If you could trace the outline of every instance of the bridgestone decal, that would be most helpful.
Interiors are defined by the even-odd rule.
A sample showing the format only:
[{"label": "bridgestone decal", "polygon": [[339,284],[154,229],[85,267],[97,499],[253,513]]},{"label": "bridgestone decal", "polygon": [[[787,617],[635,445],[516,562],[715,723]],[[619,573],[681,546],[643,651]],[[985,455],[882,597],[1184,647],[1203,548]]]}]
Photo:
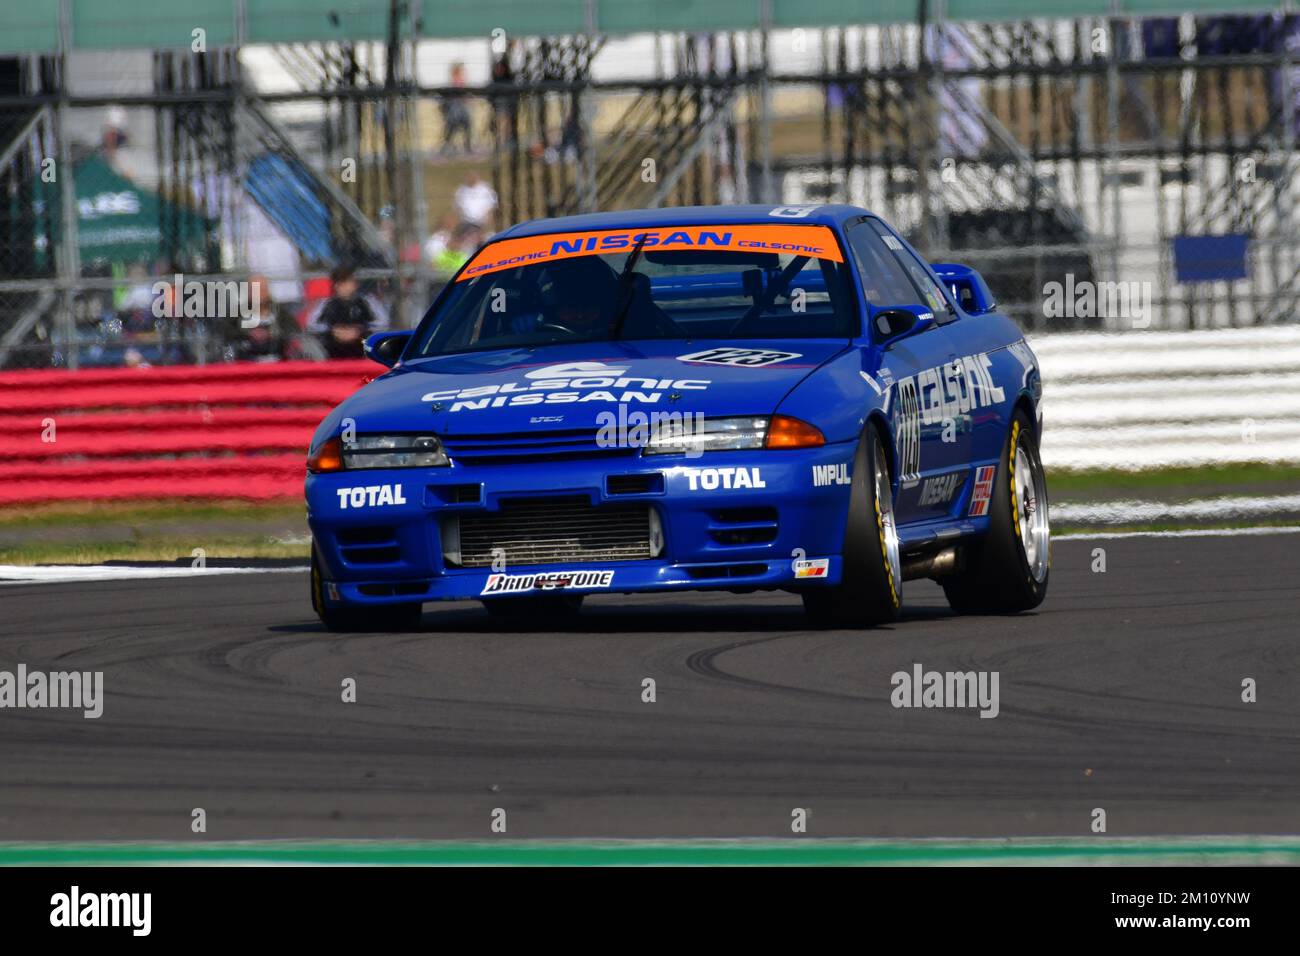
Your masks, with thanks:
[{"label": "bridgestone decal", "polygon": [[538,590],[582,590],[610,588],[615,571],[611,570],[584,570],[512,575],[496,573],[490,575],[480,595],[515,594]]}]

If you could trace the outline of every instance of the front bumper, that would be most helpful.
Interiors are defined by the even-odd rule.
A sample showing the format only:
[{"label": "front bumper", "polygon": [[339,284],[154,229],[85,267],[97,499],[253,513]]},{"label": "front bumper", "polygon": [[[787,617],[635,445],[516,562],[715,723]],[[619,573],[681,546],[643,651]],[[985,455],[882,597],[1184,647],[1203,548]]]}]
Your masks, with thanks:
[{"label": "front bumper", "polygon": [[[513,577],[511,593],[542,593],[567,585],[564,594],[827,586],[838,583],[855,444],[843,443],[815,449],[707,454],[696,458],[640,457],[427,469],[371,470],[309,475],[306,482],[308,519],[330,602],[350,605],[478,598],[502,586],[501,574]],[[443,524],[460,515],[500,513],[504,503],[552,498],[583,499],[594,507],[640,503],[655,511],[663,536],[658,555],[638,560],[589,560],[482,567],[457,567],[443,552]],[[565,582],[565,574],[584,571],[608,571],[609,576],[587,575]],[[618,490],[644,482],[652,489],[618,494]],[[628,481],[627,476],[649,476],[641,482]]]}]

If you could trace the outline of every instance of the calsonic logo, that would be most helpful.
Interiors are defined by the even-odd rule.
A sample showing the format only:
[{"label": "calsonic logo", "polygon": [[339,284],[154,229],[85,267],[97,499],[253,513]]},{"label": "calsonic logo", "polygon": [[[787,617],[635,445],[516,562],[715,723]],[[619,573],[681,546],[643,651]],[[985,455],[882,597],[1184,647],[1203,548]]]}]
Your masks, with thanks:
[{"label": "calsonic logo", "polygon": [[794,561],[794,575],[797,579],[818,578],[825,578],[828,572],[829,564],[829,559],[804,559]]},{"label": "calsonic logo", "polygon": [[918,503],[922,506],[927,506],[946,503],[950,501],[961,484],[963,476],[963,472],[954,472],[948,474],[927,478],[922,486]]},{"label": "calsonic logo", "polygon": [[801,353],[795,353],[773,350],[734,348],[716,348],[677,357],[679,361],[745,367],[762,367],[801,357]]},{"label": "calsonic logo", "polygon": [[619,366],[612,366],[597,362],[577,362],[544,367],[525,373],[525,377],[531,379],[565,379],[582,378],[596,375],[617,376],[627,371],[627,367]]},{"label": "calsonic logo", "polygon": [[686,476],[690,491],[702,490],[709,491],[720,488],[732,490],[767,487],[758,467],[722,467],[718,468],[682,469],[682,473]]},{"label": "calsonic logo", "polygon": [[980,408],[1002,402],[1005,398],[1003,389],[994,383],[991,372],[992,361],[986,352],[961,357],[943,365],[927,369],[899,381],[900,385],[914,380],[921,421],[925,425],[934,424]]},{"label": "calsonic logo", "polygon": [[523,377],[527,380],[429,392],[421,397],[424,402],[452,402],[450,412],[504,407],[580,403],[591,402],[655,404],[667,391],[704,390],[711,384],[711,380],[636,377],[626,377],[627,368],[595,362],[581,362],[549,366],[526,373]]},{"label": "calsonic logo", "polygon": [[816,465],[812,466],[813,483],[815,488],[833,485],[846,485],[852,483],[848,471],[848,462],[844,463]]},{"label": "calsonic logo", "polygon": [[340,509],[400,505],[408,503],[401,485],[373,485],[371,486],[350,487],[336,489]]},{"label": "calsonic logo", "polygon": [[921,426],[942,423],[965,413],[1005,401],[1004,389],[994,383],[991,371],[992,362],[987,353],[982,352],[959,358],[940,366],[930,368],[896,380],[897,400],[894,404],[895,433],[898,446],[900,479],[905,486],[920,480]]},{"label": "calsonic logo", "polygon": [[481,595],[527,592],[534,590],[586,590],[607,588],[611,585],[615,571],[611,570],[582,570],[513,575],[496,573],[489,575]]}]

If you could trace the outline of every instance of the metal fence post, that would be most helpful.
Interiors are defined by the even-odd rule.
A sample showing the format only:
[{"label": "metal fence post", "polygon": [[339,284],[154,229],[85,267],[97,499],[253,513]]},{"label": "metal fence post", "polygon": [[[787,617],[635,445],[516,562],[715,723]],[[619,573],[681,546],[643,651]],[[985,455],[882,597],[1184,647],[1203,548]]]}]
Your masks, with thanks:
[{"label": "metal fence post", "polygon": [[761,174],[760,197],[763,203],[774,203],[780,201],[774,194],[771,139],[772,129],[770,76],[770,50],[772,19],[772,0],[760,0],[760,55],[761,59],[759,92],[760,108],[760,122]]},{"label": "metal fence post", "polygon": [[58,173],[60,185],[62,229],[61,254],[59,258],[59,280],[63,301],[63,329],[67,352],[66,356],[67,368],[75,370],[79,365],[79,352],[76,339],[75,300],[75,286],[80,274],[76,193],[67,119],[69,98],[67,62],[71,47],[71,0],[60,0],[59,15],[60,42],[59,99],[55,119],[58,143]]}]

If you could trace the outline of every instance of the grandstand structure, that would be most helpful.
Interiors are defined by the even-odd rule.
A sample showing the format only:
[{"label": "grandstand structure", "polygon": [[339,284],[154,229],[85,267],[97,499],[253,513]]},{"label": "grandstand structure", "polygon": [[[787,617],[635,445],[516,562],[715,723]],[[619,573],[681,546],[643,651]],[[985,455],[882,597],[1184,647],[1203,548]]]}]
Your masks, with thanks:
[{"label": "grandstand structure", "polygon": [[[482,0],[472,5],[426,0],[33,0],[0,10],[0,367],[215,361],[230,357],[219,322],[165,326],[142,313],[140,292],[155,276],[270,277],[296,306],[332,266],[348,261],[383,292],[401,323],[415,319],[437,282],[421,244],[437,227],[463,174],[480,168],[501,200],[496,225],[589,210],[708,203],[847,201],[871,207],[898,225],[933,259],[966,262],[983,271],[1003,304],[1030,329],[1231,327],[1292,321],[1300,291],[1294,185],[1300,98],[1300,23],[1283,2],[1203,0],[1192,13],[1175,0],[1043,0],[1032,12],[1009,0],[745,0],[652,4],[613,0]],[[1054,309],[1045,305],[1050,286],[1100,288],[1102,306]],[[452,78],[429,67],[431,50],[439,67],[462,56],[476,75]],[[464,148],[452,148],[452,114],[463,117]]]}]

